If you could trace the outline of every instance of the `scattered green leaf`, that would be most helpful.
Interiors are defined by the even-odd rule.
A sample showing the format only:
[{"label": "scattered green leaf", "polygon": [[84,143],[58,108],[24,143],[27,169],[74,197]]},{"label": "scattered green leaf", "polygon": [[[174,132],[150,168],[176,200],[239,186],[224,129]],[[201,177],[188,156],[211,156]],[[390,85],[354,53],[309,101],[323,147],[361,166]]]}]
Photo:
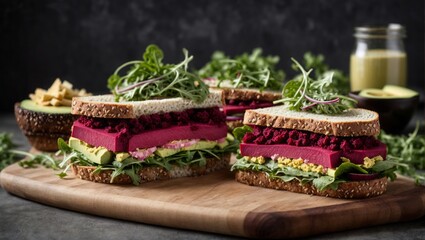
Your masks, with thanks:
[{"label": "scattered green leaf", "polygon": [[419,134],[419,125],[417,125],[414,131],[407,135],[394,135],[385,133],[382,129],[378,139],[387,145],[387,161],[390,160],[397,163],[397,172],[403,175],[413,178],[419,184],[425,184],[425,135]]}]

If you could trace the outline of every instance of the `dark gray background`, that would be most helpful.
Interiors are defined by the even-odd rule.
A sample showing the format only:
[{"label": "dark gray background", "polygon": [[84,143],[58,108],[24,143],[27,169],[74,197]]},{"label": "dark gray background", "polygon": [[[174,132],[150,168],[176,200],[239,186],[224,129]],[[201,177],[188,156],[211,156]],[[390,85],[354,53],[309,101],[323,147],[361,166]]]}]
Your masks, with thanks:
[{"label": "dark gray background", "polygon": [[146,46],[151,43],[157,44],[164,50],[166,62],[175,62],[183,59],[181,48],[186,47],[195,57],[191,66],[200,67],[209,60],[211,53],[215,50],[222,50],[231,55],[249,51],[256,47],[262,47],[267,54],[275,54],[281,57],[280,67],[290,76],[294,74],[290,67],[290,57],[301,59],[304,52],[323,53],[331,66],[342,69],[348,74],[349,56],[354,44],[353,31],[354,27],[367,24],[377,24],[400,23],[406,26],[408,36],[405,41],[409,64],[408,85],[413,88],[424,90],[424,0],[375,0],[371,1],[357,0],[217,0],[213,1],[201,0],[145,0],[141,1],[129,0],[116,1],[100,0],[87,1],[49,0],[0,0],[1,17],[0,30],[1,78],[0,82],[1,98],[1,111],[12,112],[14,102],[24,99],[37,87],[47,88],[57,76],[72,82],[76,88],[85,88],[95,93],[105,93],[108,76],[122,63],[130,60],[139,59]]}]

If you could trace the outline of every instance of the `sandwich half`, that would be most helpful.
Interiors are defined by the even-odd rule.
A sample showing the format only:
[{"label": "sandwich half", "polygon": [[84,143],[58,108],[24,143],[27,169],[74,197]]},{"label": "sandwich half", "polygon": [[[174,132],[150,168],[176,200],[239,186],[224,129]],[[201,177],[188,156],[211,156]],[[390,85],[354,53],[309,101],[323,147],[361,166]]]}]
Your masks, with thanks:
[{"label": "sandwich half", "polygon": [[213,54],[210,62],[200,69],[198,73],[206,84],[211,88],[221,90],[223,93],[224,103],[223,110],[226,115],[226,119],[230,132],[236,127],[242,126],[243,115],[245,110],[261,108],[273,106],[273,101],[277,100],[281,98],[281,92],[285,75],[283,71],[275,68],[279,60],[278,56],[262,56],[262,50],[258,48],[253,50],[251,54],[244,54],[230,58],[224,55],[224,53],[218,51]]},{"label": "sandwich half", "polygon": [[[235,151],[236,145],[228,139],[224,113],[220,109],[222,105],[222,92],[209,90],[196,75],[187,72],[187,64],[191,59],[184,50],[185,60],[178,64],[162,64],[162,52],[156,45],[149,45],[141,61],[133,61],[122,66],[110,77],[109,86],[114,94],[72,98],[72,114],[80,117],[73,123],[71,136],[68,142],[58,140],[59,147],[64,154],[62,165],[72,169],[75,174],[82,179],[105,183],[131,184],[189,176],[197,176],[228,167],[231,152]],[[128,65],[131,69],[123,76],[119,76],[119,71]]]},{"label": "sandwich half", "polygon": [[355,108],[349,109],[340,114],[334,115],[321,114],[289,110],[287,106],[276,106],[268,108],[253,110],[247,110],[244,117],[244,127],[235,129],[235,136],[241,137],[240,155],[232,169],[236,174],[236,180],[242,183],[257,186],[294,192],[338,198],[364,198],[377,196],[383,194],[387,187],[387,178],[395,178],[395,165],[386,159],[386,145],[375,138],[380,132],[379,118],[378,114],[372,111]]}]

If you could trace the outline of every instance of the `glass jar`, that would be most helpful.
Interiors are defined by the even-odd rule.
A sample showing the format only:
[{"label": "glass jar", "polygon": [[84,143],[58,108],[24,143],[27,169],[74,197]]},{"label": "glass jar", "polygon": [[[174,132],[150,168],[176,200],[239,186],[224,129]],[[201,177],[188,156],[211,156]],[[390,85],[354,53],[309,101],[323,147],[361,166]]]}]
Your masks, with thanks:
[{"label": "glass jar", "polygon": [[350,82],[352,91],[356,91],[368,88],[381,88],[387,84],[402,86],[406,86],[407,70],[407,58],[403,42],[405,35],[405,31],[404,27],[398,24],[389,24],[388,27],[359,27],[355,28],[355,35],[356,41],[355,46],[350,58]]}]

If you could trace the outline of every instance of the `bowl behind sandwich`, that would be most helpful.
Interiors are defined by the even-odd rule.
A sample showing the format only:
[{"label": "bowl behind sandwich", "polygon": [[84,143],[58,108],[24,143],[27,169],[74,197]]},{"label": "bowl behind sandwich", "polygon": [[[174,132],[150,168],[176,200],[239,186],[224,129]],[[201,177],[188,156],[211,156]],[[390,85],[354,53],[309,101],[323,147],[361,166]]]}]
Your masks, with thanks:
[{"label": "bowl behind sandwich", "polygon": [[358,91],[349,93],[349,96],[357,100],[357,107],[362,108],[368,109],[377,112],[379,115],[381,129],[388,133],[401,133],[406,127],[409,123],[413,116],[417,108],[419,101],[419,95],[408,97],[399,97],[387,98],[371,97],[363,96],[359,94],[361,92]]}]

